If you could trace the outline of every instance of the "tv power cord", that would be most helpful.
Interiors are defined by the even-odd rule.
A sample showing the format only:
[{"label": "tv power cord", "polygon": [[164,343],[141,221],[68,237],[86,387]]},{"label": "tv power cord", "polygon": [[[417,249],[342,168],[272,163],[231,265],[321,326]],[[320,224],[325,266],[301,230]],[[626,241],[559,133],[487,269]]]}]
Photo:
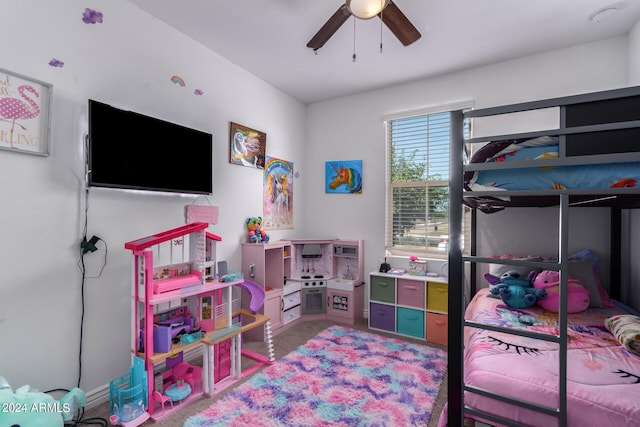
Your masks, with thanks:
[{"label": "tv power cord", "polygon": [[[82,275],[81,278],[81,307],[80,330],[79,344],[78,361],[78,376],[77,387],[80,387],[82,375],[82,361],[83,339],[84,329],[85,307],[85,282],[87,278],[96,278],[100,277],[106,265],[108,249],[106,242],[97,236],[93,235],[88,241],[86,237],[86,222],[84,236],[80,244],[80,253],[78,265]],[[104,262],[98,276],[87,276],[86,268],[84,258],[86,254],[95,252],[98,249],[96,245],[100,241],[104,242]]]},{"label": "tv power cord", "polygon": [[[97,425],[103,427],[108,427],[108,423],[107,420],[101,417],[85,418],[84,416],[85,410],[84,406],[86,398],[80,390],[79,394],[77,393],[70,397],[66,404],[70,404],[75,406],[76,417],[71,419],[65,419],[63,423],[65,427],[72,427],[88,425]],[[59,392],[69,393],[70,390],[63,388],[58,388],[45,391],[46,394],[53,394]],[[80,398],[80,394],[83,396]]]}]

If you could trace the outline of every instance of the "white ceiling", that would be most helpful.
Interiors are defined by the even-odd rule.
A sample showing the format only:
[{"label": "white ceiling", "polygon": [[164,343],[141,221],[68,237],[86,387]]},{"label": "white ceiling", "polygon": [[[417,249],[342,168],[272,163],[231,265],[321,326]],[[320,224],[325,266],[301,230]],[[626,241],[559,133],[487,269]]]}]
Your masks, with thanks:
[{"label": "white ceiling", "polygon": [[[433,0],[393,0],[422,34],[421,39],[405,48],[386,27],[381,27],[379,18],[356,20],[352,16],[316,54],[305,45],[332,14],[343,4],[343,0],[130,0],[134,4],[241,67],[304,103],[311,103],[432,76],[626,34],[640,19],[640,0]],[[612,6],[619,11],[598,23],[590,19],[595,13]],[[353,63],[354,33],[357,58]],[[383,44],[382,54],[379,49],[381,33]]]}]

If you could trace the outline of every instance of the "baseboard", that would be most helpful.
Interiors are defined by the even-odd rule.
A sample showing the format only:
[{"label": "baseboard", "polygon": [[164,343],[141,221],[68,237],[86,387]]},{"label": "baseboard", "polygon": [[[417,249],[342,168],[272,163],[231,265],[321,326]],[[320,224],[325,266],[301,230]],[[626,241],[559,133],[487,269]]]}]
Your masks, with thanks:
[{"label": "baseboard", "polygon": [[109,401],[109,384],[104,384],[104,385],[85,393],[86,397],[86,403],[84,408],[89,409],[93,408]]},{"label": "baseboard", "polygon": [[[86,399],[85,409],[90,409],[110,401],[110,384],[108,383],[85,393]],[[183,355],[183,360],[187,362],[192,362],[196,360],[201,360],[202,354],[202,346],[196,346],[185,351]],[[154,370],[159,371],[164,370],[164,361],[155,365]]]}]

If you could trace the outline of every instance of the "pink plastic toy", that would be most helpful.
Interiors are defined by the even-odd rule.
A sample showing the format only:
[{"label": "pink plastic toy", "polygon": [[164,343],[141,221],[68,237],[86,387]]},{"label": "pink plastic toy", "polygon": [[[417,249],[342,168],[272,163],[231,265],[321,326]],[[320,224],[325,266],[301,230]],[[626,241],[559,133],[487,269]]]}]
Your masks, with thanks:
[{"label": "pink plastic toy", "polygon": [[[555,312],[559,312],[559,272],[556,271],[544,270],[537,275],[533,282],[534,288],[543,289],[548,293],[546,297],[537,301],[537,304],[548,311]],[[589,291],[582,286],[581,282],[577,279],[570,277],[568,279],[568,290],[567,313],[577,313],[586,310],[590,305]]]}]

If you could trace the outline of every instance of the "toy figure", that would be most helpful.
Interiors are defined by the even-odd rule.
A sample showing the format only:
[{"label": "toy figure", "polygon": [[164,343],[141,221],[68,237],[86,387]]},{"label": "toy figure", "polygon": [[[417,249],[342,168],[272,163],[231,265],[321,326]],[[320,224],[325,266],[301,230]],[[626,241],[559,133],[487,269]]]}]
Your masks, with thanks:
[{"label": "toy figure", "polygon": [[503,302],[510,307],[520,309],[530,307],[538,301],[546,296],[546,291],[532,287],[532,281],[536,274],[533,270],[526,279],[515,271],[507,271],[499,278],[488,273],[484,275],[485,279],[492,285],[490,291],[492,295],[499,295]]},{"label": "toy figure", "polygon": [[262,217],[250,217],[252,218],[247,218],[246,223],[249,230],[249,238],[251,243],[266,243],[269,241],[269,237],[262,227]]},{"label": "toy figure", "polygon": [[[560,273],[557,271],[544,270],[537,275],[533,281],[533,286],[538,289],[546,291],[548,297],[544,300],[538,301],[538,305],[547,310],[558,313],[559,309],[559,302],[560,290],[559,292]],[[583,287],[581,282],[577,279],[570,277],[568,279],[567,304],[567,313],[577,313],[586,310],[589,306],[590,302],[589,291]]]}]

